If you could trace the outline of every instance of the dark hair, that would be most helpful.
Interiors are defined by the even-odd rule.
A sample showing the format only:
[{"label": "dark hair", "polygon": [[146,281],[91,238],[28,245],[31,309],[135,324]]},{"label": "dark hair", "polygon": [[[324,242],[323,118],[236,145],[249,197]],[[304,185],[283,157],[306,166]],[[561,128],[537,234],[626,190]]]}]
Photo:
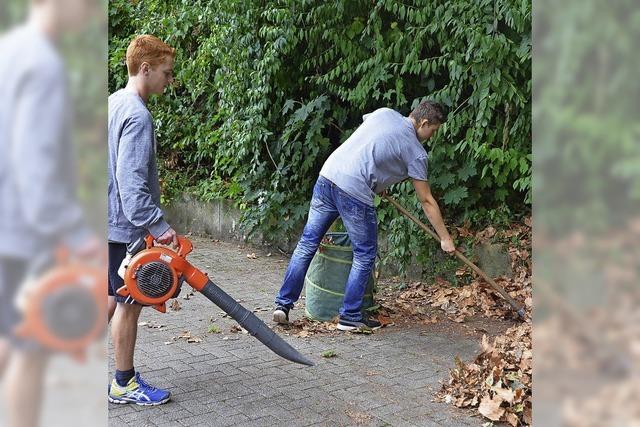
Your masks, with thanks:
[{"label": "dark hair", "polygon": [[442,105],[436,102],[429,100],[427,100],[420,103],[410,114],[417,122],[421,122],[425,118],[429,124],[443,124],[446,120],[446,115],[444,109]]}]

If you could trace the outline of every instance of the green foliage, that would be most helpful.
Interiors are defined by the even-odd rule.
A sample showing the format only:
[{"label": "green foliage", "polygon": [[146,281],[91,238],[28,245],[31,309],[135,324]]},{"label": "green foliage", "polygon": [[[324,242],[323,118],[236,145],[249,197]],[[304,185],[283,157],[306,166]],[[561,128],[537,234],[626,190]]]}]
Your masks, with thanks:
[{"label": "green foliage", "polygon": [[[386,105],[406,115],[423,99],[435,99],[450,108],[449,120],[430,142],[429,179],[449,222],[510,206],[510,215],[530,211],[531,197],[531,3],[527,1],[474,0],[440,3],[424,0],[337,0],[322,2],[307,0],[234,0],[212,4],[205,1],[113,0],[110,4],[110,91],[125,85],[124,52],[132,34],[153,33],[178,48],[176,84],[166,96],[150,103],[166,168],[186,177],[189,190],[202,198],[229,197],[244,211],[244,225],[268,237],[297,230],[306,217],[311,190],[323,161],[359,126],[363,114]],[[391,257],[407,263],[409,253],[426,246],[420,233],[407,233],[407,227],[392,207],[382,205],[379,210],[379,221],[396,248]],[[392,190],[404,205],[416,205],[409,183],[401,183]],[[165,191],[179,181],[171,180],[165,184]]]},{"label": "green foliage", "polygon": [[535,154],[537,171],[535,179],[538,230],[544,230],[557,238],[578,231],[607,233],[636,216],[640,207],[640,153],[638,115],[638,103],[640,87],[637,83],[638,56],[632,54],[640,33],[640,11],[635,2],[627,0],[611,4],[594,1],[585,2],[573,0],[562,3],[562,7],[556,7],[547,0],[543,0],[537,20],[539,28],[536,41],[540,48],[534,76],[536,80],[536,103],[533,114],[536,119],[536,139]]},{"label": "green foliage", "polygon": [[[134,35],[147,33],[156,35],[177,49],[174,85],[166,90],[165,96],[150,99],[149,106],[154,118],[159,146],[159,154],[162,159],[163,202],[168,202],[196,183],[212,181],[217,183],[217,194],[224,196],[231,185],[215,167],[218,150],[222,142],[219,129],[222,119],[219,107],[218,87],[214,83],[217,66],[213,57],[219,36],[216,30],[220,24],[216,8],[205,1],[148,1],[111,0],[109,8],[109,93],[126,86],[127,74],[125,60],[127,47]],[[205,187],[199,186],[205,196],[210,197]]]},{"label": "green foliage", "polygon": [[19,22],[23,21],[27,15],[28,7],[28,3],[23,0],[5,0],[0,3],[0,31],[6,31]]}]

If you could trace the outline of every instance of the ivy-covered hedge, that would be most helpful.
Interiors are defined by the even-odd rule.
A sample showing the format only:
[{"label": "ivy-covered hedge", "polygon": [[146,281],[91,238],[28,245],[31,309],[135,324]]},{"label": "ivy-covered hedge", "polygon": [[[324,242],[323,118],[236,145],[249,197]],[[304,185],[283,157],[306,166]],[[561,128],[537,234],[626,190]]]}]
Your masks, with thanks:
[{"label": "ivy-covered hedge", "polygon": [[[188,190],[205,200],[220,197],[234,199],[243,210],[245,225],[268,236],[297,230],[306,215],[313,183],[325,158],[357,128],[363,114],[385,105],[406,114],[423,99],[432,98],[446,105],[450,112],[448,122],[430,142],[430,181],[448,222],[514,220],[531,209],[531,2],[524,0],[465,0],[445,2],[426,0],[337,0],[320,2],[308,0],[233,0],[222,2],[183,0],[111,0],[110,5],[110,31],[109,82],[111,92],[125,84],[124,52],[133,34],[153,33],[177,48],[176,83],[166,96],[150,103],[158,131],[166,199]],[[404,260],[410,250],[427,247],[419,232],[407,233],[409,225],[388,206],[379,207],[379,223],[394,243],[390,256]],[[391,190],[403,203],[420,212],[409,184],[404,182]]]}]

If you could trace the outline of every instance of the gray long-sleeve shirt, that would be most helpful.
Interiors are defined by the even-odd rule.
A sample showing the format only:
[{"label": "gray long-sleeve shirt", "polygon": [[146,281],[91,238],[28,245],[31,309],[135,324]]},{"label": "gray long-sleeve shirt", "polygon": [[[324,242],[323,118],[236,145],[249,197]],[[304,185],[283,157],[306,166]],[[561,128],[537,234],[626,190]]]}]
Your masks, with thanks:
[{"label": "gray long-sleeve shirt", "polygon": [[108,165],[108,240],[116,242],[128,243],[150,232],[154,237],[158,237],[168,230],[169,226],[163,218],[163,213],[160,207],[160,191],[156,160],[156,146],[152,118],[142,99],[136,94],[125,89],[121,89],[110,96],[108,100],[108,148],[109,152]]},{"label": "gray long-sleeve shirt", "polygon": [[64,65],[55,47],[47,37],[33,25],[22,25],[0,38],[0,237],[0,256],[19,257],[29,257],[63,243],[72,249],[80,247],[91,233],[85,222],[82,209],[75,196],[75,161],[70,136],[69,99]]}]

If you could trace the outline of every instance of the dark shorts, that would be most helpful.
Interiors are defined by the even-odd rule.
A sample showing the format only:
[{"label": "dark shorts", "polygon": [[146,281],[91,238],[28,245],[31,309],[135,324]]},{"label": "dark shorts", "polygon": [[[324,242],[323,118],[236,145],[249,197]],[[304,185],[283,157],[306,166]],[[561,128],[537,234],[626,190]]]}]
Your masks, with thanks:
[{"label": "dark shorts", "polygon": [[14,332],[16,328],[23,320],[23,316],[17,308],[15,304],[16,297],[27,276],[29,269],[29,264],[26,259],[10,258],[0,258],[0,338],[8,341],[13,349],[26,352],[42,351],[41,345],[31,338],[25,338],[17,337]]},{"label": "dark shorts", "polygon": [[124,281],[118,274],[118,270],[122,262],[126,256],[127,246],[125,243],[109,242],[109,263],[108,280],[109,286],[107,295],[115,297],[116,302],[121,303],[138,304],[133,298],[120,296],[116,293],[118,289],[124,285]]},{"label": "dark shorts", "polygon": [[0,338],[8,338],[13,341],[13,331],[20,321],[22,317],[17,309],[15,305],[15,298],[25,278],[27,270],[27,260],[10,258],[0,258]]}]

